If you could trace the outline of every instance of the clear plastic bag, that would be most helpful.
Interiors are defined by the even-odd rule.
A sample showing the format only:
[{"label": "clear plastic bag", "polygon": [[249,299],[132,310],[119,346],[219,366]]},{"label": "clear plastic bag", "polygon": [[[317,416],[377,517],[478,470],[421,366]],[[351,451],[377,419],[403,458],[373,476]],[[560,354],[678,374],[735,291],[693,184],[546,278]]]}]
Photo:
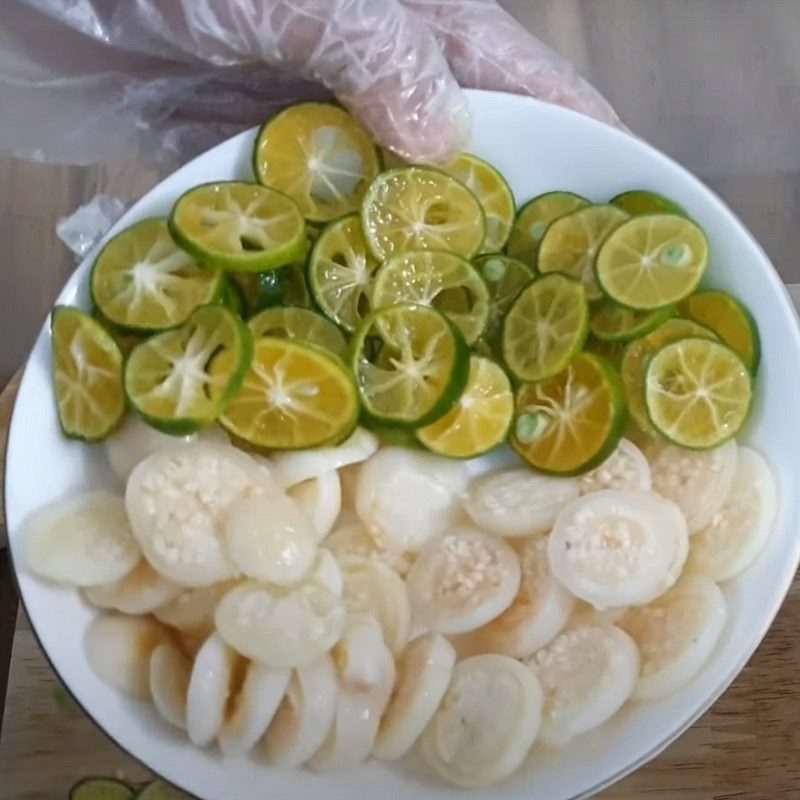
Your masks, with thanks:
[{"label": "clear plastic bag", "polygon": [[0,104],[4,118],[0,130],[0,153],[34,159],[83,164],[118,158],[136,152],[166,171],[239,130],[265,120],[276,109],[294,100],[336,96],[363,121],[378,142],[413,160],[435,162],[445,160],[466,141],[470,124],[459,85],[526,93],[588,113],[613,124],[620,124],[611,107],[569,64],[531,36],[493,0],[4,0],[0,5]]}]

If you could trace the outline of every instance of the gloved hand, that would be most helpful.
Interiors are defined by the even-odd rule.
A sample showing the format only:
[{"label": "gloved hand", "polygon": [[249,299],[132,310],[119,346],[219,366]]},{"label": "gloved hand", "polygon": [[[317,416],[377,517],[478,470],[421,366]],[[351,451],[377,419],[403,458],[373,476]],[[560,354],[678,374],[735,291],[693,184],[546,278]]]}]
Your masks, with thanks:
[{"label": "gloved hand", "polygon": [[460,86],[524,93],[586,113],[613,124],[620,124],[610,105],[561,58],[531,36],[493,0],[4,0],[0,5],[0,152],[24,157],[84,164],[119,157],[137,147],[167,170],[237,131],[263,121],[276,109],[294,100],[335,96],[361,120],[377,142],[416,162],[443,162],[469,140],[469,118]]}]

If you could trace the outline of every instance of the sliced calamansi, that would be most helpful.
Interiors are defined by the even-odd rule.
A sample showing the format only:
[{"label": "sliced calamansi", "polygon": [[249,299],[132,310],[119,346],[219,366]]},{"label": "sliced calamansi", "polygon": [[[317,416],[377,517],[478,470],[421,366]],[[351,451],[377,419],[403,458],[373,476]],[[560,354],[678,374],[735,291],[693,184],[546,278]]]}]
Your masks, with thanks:
[{"label": "sliced calamansi", "polygon": [[641,667],[633,698],[637,700],[655,700],[663,698],[682,687],[694,677],[708,660],[723,630],[727,615],[724,595],[710,578],[700,575],[686,575],[671,589],[647,605],[630,609],[619,621],[618,625],[630,635],[641,653]]},{"label": "sliced calamansi", "polygon": [[361,222],[358,215],[352,214],[330,223],[323,231],[314,245],[306,268],[309,288],[317,305],[329,319],[351,333],[371,309],[372,276],[380,264],[367,249],[361,229]]},{"label": "sliced calamansi", "polygon": [[378,173],[380,166],[377,150],[362,127],[343,109],[332,104],[308,102],[291,106],[274,117],[261,128],[255,143],[252,166],[259,182],[285,193],[297,204],[306,219],[315,222],[325,222],[356,210],[369,183]]},{"label": "sliced calamansi", "polygon": [[618,444],[626,417],[622,386],[618,375],[611,365],[599,356],[584,352],[574,359],[564,371],[544,381],[523,384],[517,392],[515,419],[510,440],[513,447],[535,469],[548,473],[564,475],[580,474],[602,463]]},{"label": "sliced calamansi", "polygon": [[417,439],[428,449],[449,457],[460,458],[472,458],[487,452],[504,441],[510,426],[514,411],[514,399],[509,379],[500,366],[488,358],[473,355],[470,360],[470,371],[466,388],[455,406],[440,419],[416,431]]},{"label": "sliced calamansi", "polygon": [[374,559],[349,556],[340,559],[343,581],[343,600],[346,608],[352,614],[364,613],[373,615],[380,625],[386,644],[395,656],[399,655],[407,644],[410,633],[411,615],[408,591],[405,583],[393,569]]},{"label": "sliced calamansi", "polygon": [[344,439],[354,430],[358,415],[358,396],[352,377],[342,362],[323,349],[307,342],[263,336],[255,341],[252,365],[245,375],[241,388],[228,404],[219,420],[230,433],[254,446],[269,449],[299,449],[335,443]]},{"label": "sliced calamansi", "polygon": [[422,755],[438,774],[450,782],[465,788],[476,788],[489,785],[510,775],[522,764],[539,731],[543,700],[542,689],[533,671],[515,659],[503,655],[487,654],[464,659],[455,666],[449,687],[439,708],[422,737]]},{"label": "sliced calamansi", "polygon": [[462,335],[444,315],[432,308],[410,305],[398,305],[372,312],[359,327],[352,343],[352,364],[364,410],[376,420],[389,423],[420,426],[439,418],[455,404],[466,386],[469,366],[468,350]]},{"label": "sliced calamansi", "polygon": [[317,661],[293,670],[285,695],[263,740],[263,753],[267,761],[281,767],[296,767],[303,764],[314,755],[324,742],[334,721],[338,689],[335,665],[330,655],[325,654]]},{"label": "sliced calamansi", "polygon": [[204,264],[229,270],[256,272],[281,267],[303,256],[307,246],[304,220],[296,204],[288,197],[280,192],[262,185],[237,181],[201,184],[182,195],[173,208],[169,221],[170,232],[180,247]]},{"label": "sliced calamansi", "polygon": [[66,436],[87,441],[96,441],[107,436],[120,420],[125,410],[125,403],[122,388],[122,353],[113,339],[95,319],[77,309],[58,305],[52,313],[52,370],[60,426]]},{"label": "sliced calamansi", "polygon": [[713,331],[719,338],[739,355],[752,373],[756,371],[760,356],[760,346],[758,330],[754,319],[746,307],[729,294],[719,291],[705,291],[693,294],[679,304],[679,313],[683,316],[689,318]]},{"label": "sliced calamansi", "polygon": [[739,446],[736,470],[732,486],[724,505],[711,518],[710,522],[691,538],[688,567],[717,581],[730,580],[746,569],[755,559],[763,548],[772,530],[778,506],[778,492],[775,477],[763,457],[753,449]]},{"label": "sliced calamansi", "polygon": [[550,564],[556,578],[576,596],[601,610],[611,607],[647,603],[673,585],[681,573],[688,551],[688,533],[685,519],[677,505],[655,494],[636,491],[606,490],[581,496],[565,507],[558,516],[548,544]]},{"label": "sliced calamansi", "polygon": [[690,337],[706,337],[713,340],[715,336],[710,330],[690,320],[678,319],[669,319],[645,336],[630,343],[625,350],[620,363],[620,374],[625,391],[625,396],[630,414],[637,426],[644,432],[654,437],[658,435],[650,421],[645,404],[645,382],[646,368],[650,357],[664,345]]},{"label": "sliced calamansi", "polygon": [[443,167],[446,172],[459,180],[473,192],[483,208],[486,218],[486,235],[482,248],[482,252],[496,252],[502,249],[508,238],[515,215],[515,203],[513,194],[505,179],[497,170],[485,161],[471,154],[462,153]]},{"label": "sliced calamansi", "polygon": [[502,349],[504,362],[518,380],[540,381],[563,370],[583,346],[588,332],[589,310],[584,289],[580,282],[560,274],[554,274],[537,279],[520,293],[505,317],[502,336]]},{"label": "sliced calamansi", "polygon": [[133,535],[122,498],[104,490],[96,490],[58,500],[38,510],[26,521],[24,539],[27,567],[39,577],[56,583],[82,587],[102,586],[122,579],[135,568],[140,559],[141,551]]},{"label": "sliced calamansi", "polygon": [[257,272],[229,272],[228,277],[228,285],[237,290],[242,307],[240,315],[244,317],[248,317],[266,308],[282,304],[284,300],[284,289],[290,267],[282,268]]},{"label": "sliced calamansi", "polygon": [[719,447],[705,451],[695,451],[656,441],[648,442],[643,448],[650,465],[653,489],[661,495],[677,504],[685,517],[690,534],[694,534],[710,524],[715,514],[721,510],[730,494],[737,466],[738,450],[736,442],[732,440]]},{"label": "sliced calamansi", "polygon": [[550,223],[560,217],[591,205],[589,201],[574,193],[563,191],[553,191],[538,196],[524,204],[519,210],[509,235],[506,250],[509,256],[519,260],[532,267],[536,267],[539,245]]},{"label": "sliced calamansi", "polygon": [[321,315],[307,309],[292,306],[271,307],[263,310],[248,320],[248,325],[255,338],[267,336],[302,340],[326,349],[342,359],[346,358],[348,350],[347,344],[340,330],[332,323]]},{"label": "sliced calamansi", "polygon": [[[260,663],[279,668],[301,666],[316,661],[337,642],[344,628],[346,612],[340,598],[315,581],[310,581],[290,587],[283,587],[252,581],[243,582],[224,595],[216,609],[215,620],[219,635],[242,655]],[[291,629],[292,635],[287,638],[286,631]]]},{"label": "sliced calamansi", "polygon": [[447,634],[464,633],[478,628],[497,617],[511,605],[520,585],[520,566],[518,556],[511,547],[502,540],[488,535],[477,529],[463,526],[451,530],[425,547],[410,570],[407,581],[414,619],[432,631]]},{"label": "sliced calamansi", "polygon": [[582,281],[589,300],[596,300],[603,296],[595,278],[594,265],[596,253],[609,234],[629,218],[624,211],[610,205],[592,205],[561,217],[551,223],[541,240],[538,251],[537,266],[540,273],[560,272]]},{"label": "sliced calamansi", "polygon": [[405,755],[412,747],[436,712],[449,684],[456,659],[455,649],[443,636],[435,634],[426,634],[417,638],[407,646],[398,660],[395,687],[390,701],[383,715],[373,750],[375,756],[384,760],[396,760]]},{"label": "sliced calamansi", "polygon": [[350,617],[341,639],[336,645],[332,653],[337,669],[338,686],[335,718],[328,737],[309,763],[314,770],[323,771],[352,767],[366,759],[372,750],[381,717],[390,698],[395,678],[395,665],[390,651],[384,643],[380,626],[371,615],[358,614]]},{"label": "sliced calamansi", "polygon": [[501,351],[501,334],[503,317],[519,294],[535,277],[535,271],[523,262],[501,254],[494,253],[477,257],[473,263],[485,282],[489,293],[489,317],[482,339],[490,350],[499,356]]},{"label": "sliced calamansi", "polygon": [[622,307],[611,301],[605,301],[594,309],[591,316],[590,325],[591,333],[601,341],[608,342],[628,341],[639,338],[649,333],[675,314],[675,307],[669,306],[651,311],[636,311]]},{"label": "sliced calamansi", "polygon": [[704,449],[715,447],[737,435],[746,421],[753,395],[752,377],[741,358],[725,345],[708,339],[688,338],[666,345],[652,356],[648,364],[645,379],[645,403],[650,420],[659,433],[672,442],[682,447]]},{"label": "sliced calamansi", "polygon": [[470,262],[454,253],[436,250],[426,251],[407,251],[394,256],[384,263],[377,273],[372,291],[372,305],[377,309],[401,303],[407,303],[433,307],[445,314],[460,330],[468,344],[475,342],[483,333],[489,317],[489,294],[486,284]]},{"label": "sliced calamansi", "polygon": [[655,192],[644,190],[630,190],[617,195],[608,203],[621,209],[632,216],[645,214],[666,213],[688,216],[685,210],[675,202]]},{"label": "sliced calamansi", "polygon": [[95,260],[90,277],[90,288],[93,301],[108,320],[115,324],[134,331],[148,331],[168,328],[183,323],[197,307],[217,300],[224,288],[224,278],[219,270],[200,264],[174,242],[169,232],[166,220],[152,217],[124,230],[108,241]]},{"label": "sliced calamansi", "polygon": [[640,660],[637,648],[630,636],[614,625],[598,622],[575,621],[547,647],[539,652],[529,663],[542,685],[544,700],[540,736],[543,741],[555,745],[565,744],[574,737],[599,726],[615,714],[632,694],[638,677]]},{"label": "sliced calamansi", "polygon": [[464,184],[439,169],[414,166],[393,169],[380,174],[367,189],[361,209],[361,218],[366,242],[375,257],[383,261],[396,254],[412,250],[447,250],[468,258],[474,256],[483,245],[486,229],[486,217],[478,199]]},{"label": "sliced calamansi", "polygon": [[153,336],[134,348],[126,362],[124,380],[125,392],[131,405],[149,424],[168,433],[187,434],[213,422],[241,385],[252,358],[252,338],[248,329],[234,313],[220,305],[209,305],[198,308],[181,327]]},{"label": "sliced calamansi", "polygon": [[610,233],[597,254],[595,265],[597,281],[604,292],[617,303],[637,310],[650,310],[676,303],[693,292],[704,274],[708,259],[708,242],[702,230],[688,218],[673,214],[651,214],[632,217]]},{"label": "sliced calamansi", "polygon": [[479,477],[471,481],[463,501],[465,510],[476,525],[493,534],[508,537],[522,537],[549,532],[561,508],[580,494],[577,479],[545,476],[536,473],[526,468],[502,469]]}]

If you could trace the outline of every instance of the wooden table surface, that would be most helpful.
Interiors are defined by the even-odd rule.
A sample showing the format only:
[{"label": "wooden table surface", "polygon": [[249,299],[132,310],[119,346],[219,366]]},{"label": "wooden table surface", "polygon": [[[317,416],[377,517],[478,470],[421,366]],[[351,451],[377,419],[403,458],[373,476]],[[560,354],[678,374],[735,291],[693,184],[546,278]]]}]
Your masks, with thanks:
[{"label": "wooden table surface", "polygon": [[[630,128],[695,172],[722,196],[762,243],[786,282],[800,282],[800,147],[797,140],[800,129],[800,0],[504,0],[504,5],[539,36],[571,60],[604,92]],[[717,706],[655,762],[602,795],[609,800],[651,797],[660,800],[791,800],[800,796],[800,707],[798,689],[800,678],[800,589],[796,583],[777,621],[751,662]],[[15,373],[74,262],[53,232],[56,220],[101,191],[134,200],[159,179],[157,174],[140,169],[135,161],[85,168],[34,164],[0,158],[0,387]],[[14,630],[16,607],[6,556],[0,552],[0,722],[3,718],[5,667],[14,635],[14,654],[5,719],[0,730],[0,800],[46,800],[64,797],[69,780],[90,772],[141,771],[84,719],[70,719],[52,705],[53,679],[22,617]],[[51,786],[52,773],[62,775],[63,785]]]}]

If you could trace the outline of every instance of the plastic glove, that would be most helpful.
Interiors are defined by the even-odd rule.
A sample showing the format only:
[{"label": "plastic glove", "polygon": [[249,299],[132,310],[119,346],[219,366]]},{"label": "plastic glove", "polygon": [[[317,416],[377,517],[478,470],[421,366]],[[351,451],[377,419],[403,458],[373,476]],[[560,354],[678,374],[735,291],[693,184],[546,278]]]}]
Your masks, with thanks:
[{"label": "plastic glove", "polygon": [[293,100],[336,96],[365,124],[377,142],[416,162],[443,162],[468,141],[470,121],[459,85],[524,93],[567,106],[616,124],[618,120],[607,102],[579,76],[570,65],[532,37],[492,0],[5,0],[0,6],[0,104],[4,116],[0,132],[0,151],[30,158],[87,163],[118,157],[136,147],[169,168],[239,130],[265,120],[276,109]]}]

